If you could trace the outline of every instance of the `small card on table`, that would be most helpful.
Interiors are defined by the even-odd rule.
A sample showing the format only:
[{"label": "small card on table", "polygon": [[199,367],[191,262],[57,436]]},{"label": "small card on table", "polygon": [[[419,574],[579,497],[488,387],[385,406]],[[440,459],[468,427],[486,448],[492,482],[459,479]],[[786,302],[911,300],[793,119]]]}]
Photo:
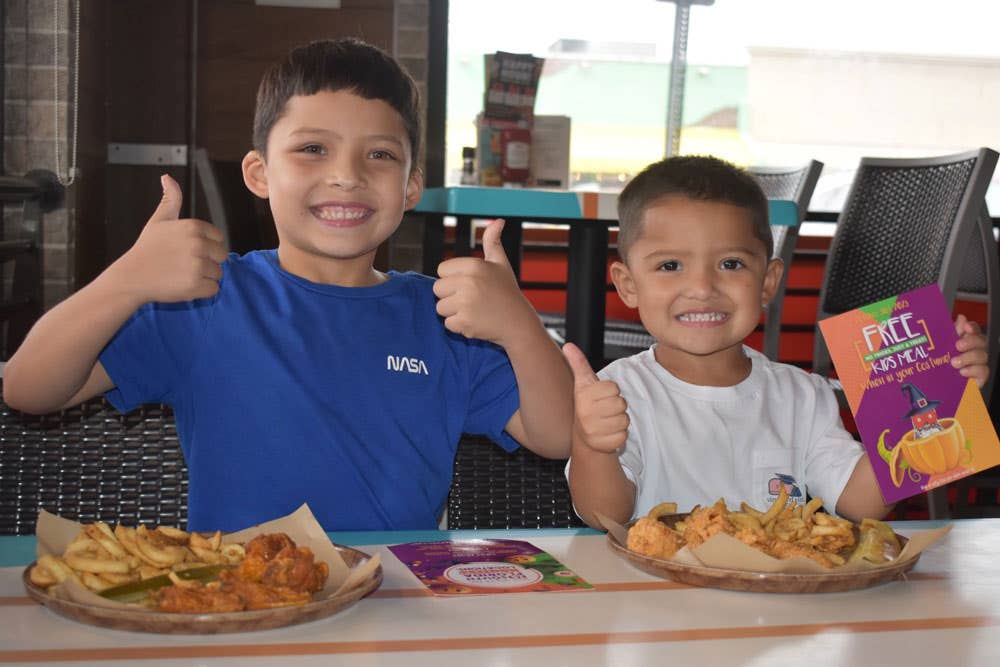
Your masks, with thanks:
[{"label": "small card on table", "polygon": [[951,364],[958,338],[950,311],[937,284],[932,284],[823,320],[819,324],[886,503],[891,503],[943,485],[1000,463],[1000,442],[976,382],[963,376]]},{"label": "small card on table", "polygon": [[591,585],[551,555],[526,541],[502,539],[456,539],[438,541],[409,543],[390,546],[390,550],[433,594],[441,596],[548,591],[577,591],[594,589]]}]

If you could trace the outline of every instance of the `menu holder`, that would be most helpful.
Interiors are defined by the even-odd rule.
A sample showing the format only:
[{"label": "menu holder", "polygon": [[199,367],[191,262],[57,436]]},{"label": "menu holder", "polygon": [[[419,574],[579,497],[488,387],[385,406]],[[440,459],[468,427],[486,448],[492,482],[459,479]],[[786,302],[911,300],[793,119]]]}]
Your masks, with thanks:
[{"label": "menu holder", "polygon": [[890,504],[1000,464],[1000,444],[978,386],[951,365],[958,338],[949,309],[937,284],[932,284],[822,320],[819,324],[886,504]]}]

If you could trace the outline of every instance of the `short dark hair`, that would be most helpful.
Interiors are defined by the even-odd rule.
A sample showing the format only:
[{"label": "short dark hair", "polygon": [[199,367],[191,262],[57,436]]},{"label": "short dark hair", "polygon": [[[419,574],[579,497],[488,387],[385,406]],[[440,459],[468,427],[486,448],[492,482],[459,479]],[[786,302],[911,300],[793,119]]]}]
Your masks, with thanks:
[{"label": "short dark hair", "polygon": [[773,251],[773,239],[769,223],[769,212],[767,199],[756,179],[750,174],[729,162],[710,156],[678,156],[665,159],[648,165],[627,184],[618,198],[618,215],[619,219],[618,252],[624,262],[629,249],[641,232],[642,217],[647,209],[662,198],[672,195],[680,195],[699,201],[727,203],[747,209],[750,214],[753,234],[764,243],[769,260]]},{"label": "short dark hair", "polygon": [[344,38],[331,40],[319,40],[293,49],[284,61],[275,63],[265,72],[258,89],[253,128],[253,147],[264,156],[270,131],[282,114],[289,99],[296,95],[311,95],[319,92],[347,90],[365,99],[384,101],[399,113],[404,123],[411,145],[413,166],[418,164],[421,139],[421,124],[419,92],[412,78],[393,57],[378,47],[354,38]]}]

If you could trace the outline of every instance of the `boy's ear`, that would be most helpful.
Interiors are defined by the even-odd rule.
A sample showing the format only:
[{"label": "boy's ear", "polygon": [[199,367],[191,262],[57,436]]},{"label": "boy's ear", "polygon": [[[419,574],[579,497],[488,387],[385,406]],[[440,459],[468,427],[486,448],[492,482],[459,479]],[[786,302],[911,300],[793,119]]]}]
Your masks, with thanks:
[{"label": "boy's ear", "polygon": [[765,271],[762,293],[762,304],[766,306],[770,303],[777,293],[780,284],[784,269],[782,260],[778,258],[774,258],[769,261]]},{"label": "boy's ear", "polygon": [[244,182],[249,190],[255,195],[262,199],[268,199],[269,193],[266,172],[266,164],[263,157],[259,151],[251,150],[244,157],[241,165]]},{"label": "boy's ear", "polygon": [[418,167],[411,170],[407,183],[405,191],[404,204],[404,210],[408,210],[417,205],[421,199],[424,187],[424,179],[422,170]]},{"label": "boy's ear", "polygon": [[627,265],[620,261],[615,261],[610,268],[610,277],[616,288],[617,293],[628,308],[637,308],[638,304],[638,297],[636,293],[635,284]]}]

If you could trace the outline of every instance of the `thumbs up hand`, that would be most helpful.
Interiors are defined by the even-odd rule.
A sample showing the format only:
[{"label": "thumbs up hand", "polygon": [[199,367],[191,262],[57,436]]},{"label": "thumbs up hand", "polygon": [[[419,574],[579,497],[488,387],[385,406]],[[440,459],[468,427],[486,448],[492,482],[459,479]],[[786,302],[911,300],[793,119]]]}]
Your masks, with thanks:
[{"label": "thumbs up hand", "polygon": [[434,293],[438,297],[437,312],[444,317],[445,328],[468,337],[490,340],[506,348],[510,341],[528,328],[539,328],[539,321],[534,309],[521,292],[501,242],[501,234],[504,224],[503,219],[496,219],[485,229],[482,240],[484,251],[484,258],[464,257],[448,259],[438,266],[438,279],[434,285]]},{"label": "thumbs up hand", "polygon": [[167,174],[161,177],[163,197],[132,247],[114,263],[113,268],[119,285],[133,294],[142,303],[153,301],[176,302],[213,296],[218,290],[222,272],[221,265],[227,257],[222,230],[205,221],[194,219],[178,219],[183,198],[179,185]]},{"label": "thumbs up hand", "polygon": [[619,386],[612,380],[601,380],[591,368],[588,360],[581,350],[573,343],[566,343],[561,349],[574,375],[574,397],[575,405],[574,428],[575,437],[594,450],[611,454],[626,442],[629,424],[626,401],[621,395]]}]

